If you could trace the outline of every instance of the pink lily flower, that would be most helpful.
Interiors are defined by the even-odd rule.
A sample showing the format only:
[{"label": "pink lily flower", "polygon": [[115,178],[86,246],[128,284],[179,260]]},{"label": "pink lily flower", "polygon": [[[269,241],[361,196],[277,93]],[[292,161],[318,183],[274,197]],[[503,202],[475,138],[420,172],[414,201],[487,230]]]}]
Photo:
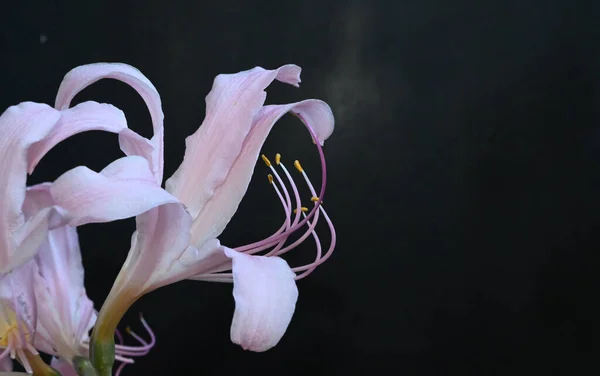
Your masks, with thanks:
[{"label": "pink lily flower", "polygon": [[[48,238],[49,232],[68,223],[73,226],[91,222],[108,221],[137,215],[164,203],[181,204],[157,185],[162,178],[155,176],[155,171],[162,172],[162,125],[157,127],[156,135],[149,141],[128,129],[123,112],[112,106],[91,102],[82,103],[70,109],[58,110],[43,104],[26,102],[8,109],[0,116],[0,156],[5,163],[0,183],[0,259],[0,288],[1,294],[0,333],[2,340],[0,350],[3,368],[9,367],[6,355],[15,356],[30,370],[27,354],[38,356],[31,342],[35,335],[37,307],[33,289],[37,265],[32,261],[40,247]],[[98,174],[81,166],[64,174],[68,177],[91,174],[100,187],[105,188],[104,210],[99,210],[97,205],[89,204],[88,211],[78,217],[69,213],[52,198],[52,203],[26,216],[26,173],[31,173],[41,158],[56,144],[72,135],[88,130],[103,130],[119,134],[121,148],[128,156],[115,161]],[[52,184],[47,187],[50,196],[64,197],[64,192]],[[120,188],[122,192],[130,191],[136,194],[121,194],[116,201],[109,193]],[[86,199],[78,192],[73,195],[79,197],[85,206]],[[130,171],[135,171],[132,178],[128,175]],[[70,186],[67,194],[71,194]]]},{"label": "pink lily flower", "polygon": [[[84,272],[76,227],[66,225],[49,231],[46,239],[31,262],[35,262],[37,266],[34,273],[34,288],[38,312],[37,329],[34,344],[37,350],[54,356],[51,366],[58,370],[62,370],[61,374],[75,374],[73,362],[77,357],[86,358],[89,351],[89,334],[96,321],[97,315],[92,302],[86,295],[84,284]],[[54,204],[50,192],[51,184],[41,184],[28,189],[23,211],[27,217]],[[139,346],[118,346],[116,350],[116,360],[128,364],[134,363],[130,356],[141,356],[147,354],[155,343]],[[153,337],[151,330],[142,318],[143,323]]]},{"label": "pink lily flower", "polygon": [[[201,128],[186,140],[186,151],[183,163],[166,184],[167,191],[185,206],[166,201],[137,217],[137,227],[127,259],[101,311],[93,337],[104,347],[111,338],[118,322],[130,305],[142,295],[157,288],[186,278],[219,282],[233,282],[236,306],[231,329],[231,340],[252,351],[264,351],[274,346],[282,336],[291,320],[298,294],[295,280],[304,276],[329,257],[335,245],[335,231],[321,204],[325,188],[325,164],[321,144],[333,131],[334,121],[330,108],[322,101],[310,100],[284,105],[263,106],[266,96],[265,89],[275,80],[298,86],[300,67],[287,65],[274,70],[258,68],[235,74],[218,76],[207,98],[207,116]],[[303,209],[296,185],[278,156],[275,164],[288,178],[295,200],[293,204],[289,193],[274,166],[268,163],[277,179],[273,186],[283,205],[286,216],[283,227],[272,236],[259,242],[236,248],[223,247],[217,239],[235,212],[247,189],[261,147],[275,122],[288,111],[296,114],[305,124],[317,146],[322,162],[322,184],[318,194],[300,164],[295,164],[311,190],[313,207],[307,215]],[[97,213],[109,210],[104,195],[107,190],[98,174],[79,171],[76,175],[60,177],[53,185],[57,192],[53,199],[77,218],[90,217],[90,206],[98,205]],[[115,78],[127,82],[140,93],[156,92],[146,78],[133,80],[130,67],[113,64],[97,64],[75,68],[65,77],[57,101],[64,110],[76,94],[92,83],[102,78]],[[317,258],[313,263],[293,268],[278,256],[294,248],[312,234],[317,243]],[[322,252],[320,242],[314,231],[319,214],[324,217],[332,232],[332,243],[327,252]],[[152,115],[156,134],[157,130],[156,119],[162,119],[159,97],[144,97]],[[284,248],[287,237],[304,226],[308,227],[300,240]],[[113,197],[128,193],[119,189],[111,182]],[[140,173],[139,180],[150,181],[151,175]],[[159,167],[153,171],[156,179],[163,176]],[[111,367],[96,364],[102,374]],[[127,174],[137,171],[128,166]],[[253,255],[268,250],[264,256]],[[93,218],[104,218],[99,214],[94,214]]]}]

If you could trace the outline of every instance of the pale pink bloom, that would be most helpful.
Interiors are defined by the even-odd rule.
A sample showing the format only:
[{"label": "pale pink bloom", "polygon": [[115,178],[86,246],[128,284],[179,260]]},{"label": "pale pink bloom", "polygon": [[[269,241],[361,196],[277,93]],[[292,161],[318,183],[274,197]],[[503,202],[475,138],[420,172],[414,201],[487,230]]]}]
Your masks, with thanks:
[{"label": "pale pink bloom", "polygon": [[[0,117],[0,159],[4,162],[0,179],[0,329],[0,353],[4,369],[9,366],[5,356],[18,356],[28,369],[27,360],[22,357],[24,349],[37,354],[31,343],[35,333],[37,308],[33,287],[38,264],[33,259],[42,244],[50,239],[49,232],[59,229],[67,223],[72,226],[93,222],[103,222],[137,215],[157,206],[171,203],[181,206],[178,200],[160,188],[162,169],[162,117],[153,116],[156,132],[149,141],[128,129],[124,114],[114,106],[92,102],[84,102],[72,108],[55,109],[45,104],[26,102],[7,109]],[[57,180],[60,184],[50,184],[44,188],[51,199],[49,204],[26,214],[26,173],[31,173],[43,156],[56,144],[72,135],[89,130],[103,130],[119,134],[121,148],[127,156],[112,163],[98,174],[82,166],[67,172]],[[77,311],[75,315],[83,314],[71,328],[61,328],[82,339],[88,326],[89,305],[82,311]],[[72,186],[82,179],[95,184],[103,199],[98,203]],[[56,199],[67,196],[79,201],[82,206],[70,213]],[[69,305],[63,298],[75,298],[75,305],[83,303],[77,294],[82,291],[75,287],[73,297],[63,290],[59,305]],[[57,98],[57,107],[61,108],[60,98],[68,97],[68,85],[62,85]],[[133,68],[126,66],[122,70],[129,73],[133,81],[144,77]],[[75,345],[61,340],[61,350],[75,351]],[[59,318],[65,319],[74,312],[62,310]],[[143,97],[153,97],[152,93],[142,93]],[[41,326],[50,332],[49,323]]]},{"label": "pale pink bloom", "polygon": [[[84,272],[76,227],[66,225],[51,230],[32,261],[37,264],[34,274],[34,288],[38,312],[37,329],[34,343],[36,350],[58,357],[53,363],[64,369],[72,366],[72,361],[76,356],[87,357],[89,350],[89,334],[96,321],[97,315],[92,302],[86,295],[84,284]],[[28,189],[23,211],[27,218],[44,208],[54,205],[50,192],[51,184],[40,184]],[[117,346],[116,350],[117,360],[126,363],[133,363],[131,356],[146,355],[151,347],[143,344],[140,346]]]},{"label": "pale pink bloom", "polygon": [[[295,280],[308,274],[329,256],[335,244],[334,228],[321,205],[325,187],[325,164],[321,143],[332,134],[334,122],[330,108],[323,101],[309,100],[291,104],[263,106],[266,96],[265,89],[275,80],[298,86],[300,67],[287,65],[275,70],[254,69],[236,74],[220,75],[216,78],[212,90],[206,98],[206,119],[198,131],[187,139],[184,162],[167,182],[167,191],[184,204],[186,208],[166,198],[154,200],[150,192],[127,191],[125,186],[116,188],[115,181],[104,181],[113,173],[99,174],[88,171],[76,171],[70,176],[64,176],[55,182],[53,196],[57,202],[76,218],[102,220],[116,217],[111,211],[122,195],[144,196],[157,206],[137,216],[137,227],[127,259],[100,314],[101,321],[104,311],[113,311],[110,316],[119,318],[133,301],[146,292],[186,278],[210,281],[233,282],[236,305],[231,332],[232,341],[254,351],[265,351],[278,342],[291,320],[298,294]],[[288,111],[296,114],[305,124],[317,146],[322,162],[322,184],[318,194],[303,171],[303,176],[314,197],[314,207],[304,216],[298,191],[291,177],[278,158],[277,165],[288,179],[294,195],[294,203],[274,167],[270,165],[277,180],[273,186],[283,205],[286,216],[281,229],[267,239],[234,249],[221,246],[217,239],[235,212],[248,187],[260,149],[275,122]],[[58,96],[59,108],[66,108],[74,95],[91,83],[106,77],[124,80],[143,95],[153,116],[156,134],[156,118],[162,120],[159,97],[144,95],[156,92],[147,79],[128,79],[129,66],[110,64],[98,64],[76,68],[66,76]],[[317,257],[315,262],[292,269],[278,256],[292,249],[311,235],[317,242]],[[320,243],[314,231],[319,214],[324,217],[332,232],[332,243],[327,252],[322,252]],[[298,241],[284,248],[287,237],[304,226],[309,226]],[[162,177],[162,160],[151,159],[154,179]],[[122,168],[122,175],[128,185],[131,173],[139,173],[132,164]],[[145,171],[137,179],[150,184],[152,176]],[[102,336],[107,336],[117,323],[110,323]],[[249,256],[267,250],[264,256]],[[148,153],[139,152],[146,158]],[[151,155],[162,155],[162,151]]]}]

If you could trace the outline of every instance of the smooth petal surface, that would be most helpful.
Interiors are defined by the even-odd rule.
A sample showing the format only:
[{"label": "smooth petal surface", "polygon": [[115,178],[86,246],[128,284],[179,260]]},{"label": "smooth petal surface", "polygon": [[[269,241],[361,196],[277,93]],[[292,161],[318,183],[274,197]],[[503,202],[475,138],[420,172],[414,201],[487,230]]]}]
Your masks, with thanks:
[{"label": "smooth petal surface", "polygon": [[0,185],[0,274],[4,273],[21,264],[32,257],[35,250],[35,244],[19,249],[19,245],[14,238],[15,232],[26,222],[21,210],[25,197],[26,186],[27,154],[28,149],[32,144],[41,140],[48,135],[60,117],[60,113],[46,105],[28,102],[8,108],[0,117],[0,159],[2,163]]},{"label": "smooth petal surface", "polygon": [[136,216],[158,206],[168,203],[178,203],[177,199],[170,195],[157,184],[145,158],[135,156],[122,158],[112,163],[99,173],[93,171],[85,167],[77,167],[65,173],[53,183],[50,190],[53,200],[60,206],[66,209],[72,217],[70,224],[76,226],[84,223],[105,222]]},{"label": "smooth petal surface", "polygon": [[126,260],[106,301],[117,299],[122,289],[126,287],[130,293],[141,295],[152,290],[184,278],[178,278],[169,271],[183,256],[188,248],[190,235],[189,231],[191,220],[190,216],[181,203],[171,203],[154,208],[136,217],[137,228],[132,237],[132,244]]},{"label": "smooth petal surface", "polygon": [[157,284],[162,286],[185,279],[189,279],[203,281],[206,273],[209,273],[216,269],[231,269],[231,261],[225,254],[226,247],[222,246],[218,239],[214,238],[205,242],[199,249],[190,245],[177,261],[171,265],[167,271],[163,274]]},{"label": "smooth petal surface", "polygon": [[71,102],[78,93],[93,83],[105,78],[115,79],[126,83],[139,93],[145,102],[150,112],[154,133],[150,143],[151,155],[141,154],[141,150],[149,150],[145,140],[140,138],[136,140],[131,137],[121,141],[121,146],[126,155],[139,155],[149,159],[152,171],[158,184],[162,184],[163,164],[163,146],[164,132],[163,125],[164,115],[162,109],[160,96],[152,83],[137,69],[126,64],[118,63],[97,63],[77,67],[66,74],[59,88],[55,103],[56,108],[62,110],[69,108]]},{"label": "smooth petal surface", "polygon": [[121,110],[109,104],[102,104],[90,101],[82,103],[72,108],[61,111],[61,116],[52,130],[43,140],[37,142],[30,147],[28,153],[28,172],[32,173],[34,169],[45,154],[60,142],[76,134],[93,130],[105,131],[113,133],[119,133],[128,128],[125,116]]},{"label": "smooth petal surface", "polygon": [[265,351],[275,346],[283,336],[292,318],[298,296],[298,292],[295,281],[295,275],[285,261],[278,257],[253,256],[237,252],[231,249],[226,249],[225,254],[233,260],[233,277],[234,283],[233,294],[236,305],[231,327],[231,340],[245,349],[258,352]]},{"label": "smooth petal surface", "polygon": [[326,103],[318,100],[306,100],[301,102],[284,105],[274,105],[264,106],[255,117],[251,130],[244,142],[238,157],[233,164],[223,184],[216,189],[211,200],[207,202],[192,225],[192,244],[201,244],[207,239],[219,236],[235,213],[242,199],[246,192],[252,176],[260,150],[273,126],[285,113],[290,112],[301,115],[319,138],[319,142],[323,142],[332,134],[334,127],[334,118],[330,108]]},{"label": "smooth petal surface", "polygon": [[[50,354],[70,359],[77,355],[82,355],[82,344],[89,339],[88,334],[95,322],[96,316],[92,301],[87,297],[84,286],[84,271],[76,228],[71,226],[62,226],[49,232],[46,240],[40,248],[35,258],[38,265],[38,271],[35,275],[35,292],[38,303],[38,331],[35,344],[38,349]],[[27,201],[37,198],[41,195],[36,195]]]},{"label": "smooth petal surface", "polygon": [[240,153],[244,140],[251,129],[254,117],[263,105],[266,97],[265,90],[275,79],[297,86],[300,81],[300,67],[293,65],[286,65],[274,70],[266,70],[260,67],[234,74],[223,74],[216,77],[211,91],[206,98],[206,117],[199,129],[186,139],[186,149],[183,162],[178,169],[166,183],[167,190],[183,202],[194,218],[201,212],[204,206],[212,197],[216,188],[223,183],[232,165]]}]

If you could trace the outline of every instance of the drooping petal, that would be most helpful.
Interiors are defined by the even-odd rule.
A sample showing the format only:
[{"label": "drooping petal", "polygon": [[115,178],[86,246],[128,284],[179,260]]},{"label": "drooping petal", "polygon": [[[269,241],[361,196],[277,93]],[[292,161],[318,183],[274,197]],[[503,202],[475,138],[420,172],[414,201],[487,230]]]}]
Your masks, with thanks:
[{"label": "drooping petal", "polygon": [[[43,139],[52,129],[60,117],[60,113],[46,105],[28,102],[8,108],[0,117],[0,159],[2,163],[0,187],[0,274],[10,270],[31,258],[35,249],[35,244],[30,244],[21,251],[14,237],[16,231],[24,225],[25,219],[21,210],[25,198],[27,161],[27,150],[34,143]],[[15,259],[16,255],[20,256]]]},{"label": "drooping petal", "polygon": [[[153,136],[150,141],[151,147],[151,155],[149,159],[153,173],[157,182],[162,184],[163,164],[163,145],[164,133],[163,124],[164,116],[161,105],[161,100],[157,90],[147,77],[142,74],[139,70],[126,64],[118,63],[97,63],[76,67],[66,74],[59,88],[55,103],[56,108],[62,110],[69,108],[71,102],[76,95],[88,86],[99,80],[106,78],[114,79],[124,82],[136,90],[146,103],[150,113],[153,125]],[[145,139],[137,139],[121,136],[121,146],[126,155],[138,155],[148,158],[147,154],[143,154],[140,150],[148,150]]]},{"label": "drooping petal", "polygon": [[240,153],[244,141],[252,126],[253,119],[264,103],[266,96],[265,90],[275,79],[297,86],[300,81],[300,67],[293,65],[286,65],[274,70],[266,70],[260,67],[234,74],[223,74],[216,77],[211,91],[206,98],[206,117],[199,129],[186,139],[186,149],[183,162],[178,169],[166,183],[167,190],[183,202],[194,218],[201,212],[204,206],[212,197],[216,188],[223,183],[232,165]]},{"label": "drooping petal", "polygon": [[119,133],[127,128],[126,118],[121,110],[109,104],[102,104],[90,101],[82,103],[72,108],[61,111],[61,117],[48,135],[43,139],[37,142],[30,147],[28,153],[28,172],[31,174],[43,156],[56,145],[62,141],[76,134],[93,130],[105,131],[113,133]]},{"label": "drooping petal", "polygon": [[292,318],[298,296],[298,290],[294,279],[295,275],[285,261],[278,257],[253,256],[237,252],[231,249],[226,249],[225,254],[233,260],[233,277],[234,283],[233,294],[236,305],[231,327],[231,340],[245,349],[258,352],[265,351],[275,346],[283,336]]},{"label": "drooping petal", "polygon": [[[38,331],[35,341],[36,347],[46,353],[70,359],[78,355],[82,355],[82,344],[89,339],[88,334],[96,320],[96,315],[93,304],[86,294],[84,286],[84,271],[76,228],[66,225],[49,231],[46,240],[42,244],[35,258],[39,270],[35,275],[35,292],[38,304],[39,319],[38,324]],[[28,190],[26,201],[31,209],[36,206],[42,209],[44,205],[53,204],[48,200],[50,184]]]},{"label": "drooping petal", "polygon": [[66,209],[72,217],[70,224],[76,226],[84,223],[105,222],[131,217],[145,212],[155,207],[168,203],[178,203],[178,200],[169,194],[156,183],[153,173],[149,168],[147,160],[139,156],[123,157],[112,163],[99,173],[93,171],[85,167],[77,167],[65,173],[54,182],[51,187],[51,193],[54,201],[60,206]]},{"label": "drooping petal", "polygon": [[311,128],[322,143],[332,134],[334,126],[334,119],[330,107],[324,102],[317,100],[305,100],[305,101],[284,105],[272,105],[264,106],[255,117],[251,130],[244,142],[238,157],[233,164],[223,184],[216,189],[211,199],[207,202],[192,225],[192,244],[201,244],[207,239],[219,236],[236,211],[249,185],[260,150],[273,126],[282,116],[288,112],[299,114]]}]

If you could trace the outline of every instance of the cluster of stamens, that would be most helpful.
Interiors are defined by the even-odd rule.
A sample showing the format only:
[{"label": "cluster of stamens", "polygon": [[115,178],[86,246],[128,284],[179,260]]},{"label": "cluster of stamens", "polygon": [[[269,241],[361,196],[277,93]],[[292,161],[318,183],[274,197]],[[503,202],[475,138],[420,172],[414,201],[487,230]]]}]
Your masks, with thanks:
[{"label": "cluster of stamens", "polygon": [[[318,195],[308,176],[298,160],[294,161],[294,167],[302,176],[312,196],[311,198],[312,208],[303,206],[297,186],[289,171],[282,162],[280,154],[276,154],[274,164],[263,154],[262,159],[271,172],[268,176],[268,180],[273,188],[283,207],[285,216],[282,226],[272,235],[260,241],[234,248],[236,251],[248,254],[260,254],[264,256],[280,256],[297,247],[312,235],[316,245],[316,257],[313,262],[291,268],[296,274],[296,280],[304,278],[330,257],[336,245],[336,234],[333,224],[323,206],[323,200],[326,184],[326,168],[324,154],[320,144],[315,142],[320,156],[322,175],[322,181],[320,191]],[[323,217],[331,233],[330,245],[324,253],[321,241],[315,230],[318,220]],[[202,279],[217,282],[232,282],[233,275],[229,272],[222,273],[222,269],[202,275]],[[299,238],[289,245],[285,245],[289,237],[304,228],[303,232]],[[288,184],[286,185],[278,170],[282,171]],[[315,140],[316,136],[310,127],[307,128]]]}]

